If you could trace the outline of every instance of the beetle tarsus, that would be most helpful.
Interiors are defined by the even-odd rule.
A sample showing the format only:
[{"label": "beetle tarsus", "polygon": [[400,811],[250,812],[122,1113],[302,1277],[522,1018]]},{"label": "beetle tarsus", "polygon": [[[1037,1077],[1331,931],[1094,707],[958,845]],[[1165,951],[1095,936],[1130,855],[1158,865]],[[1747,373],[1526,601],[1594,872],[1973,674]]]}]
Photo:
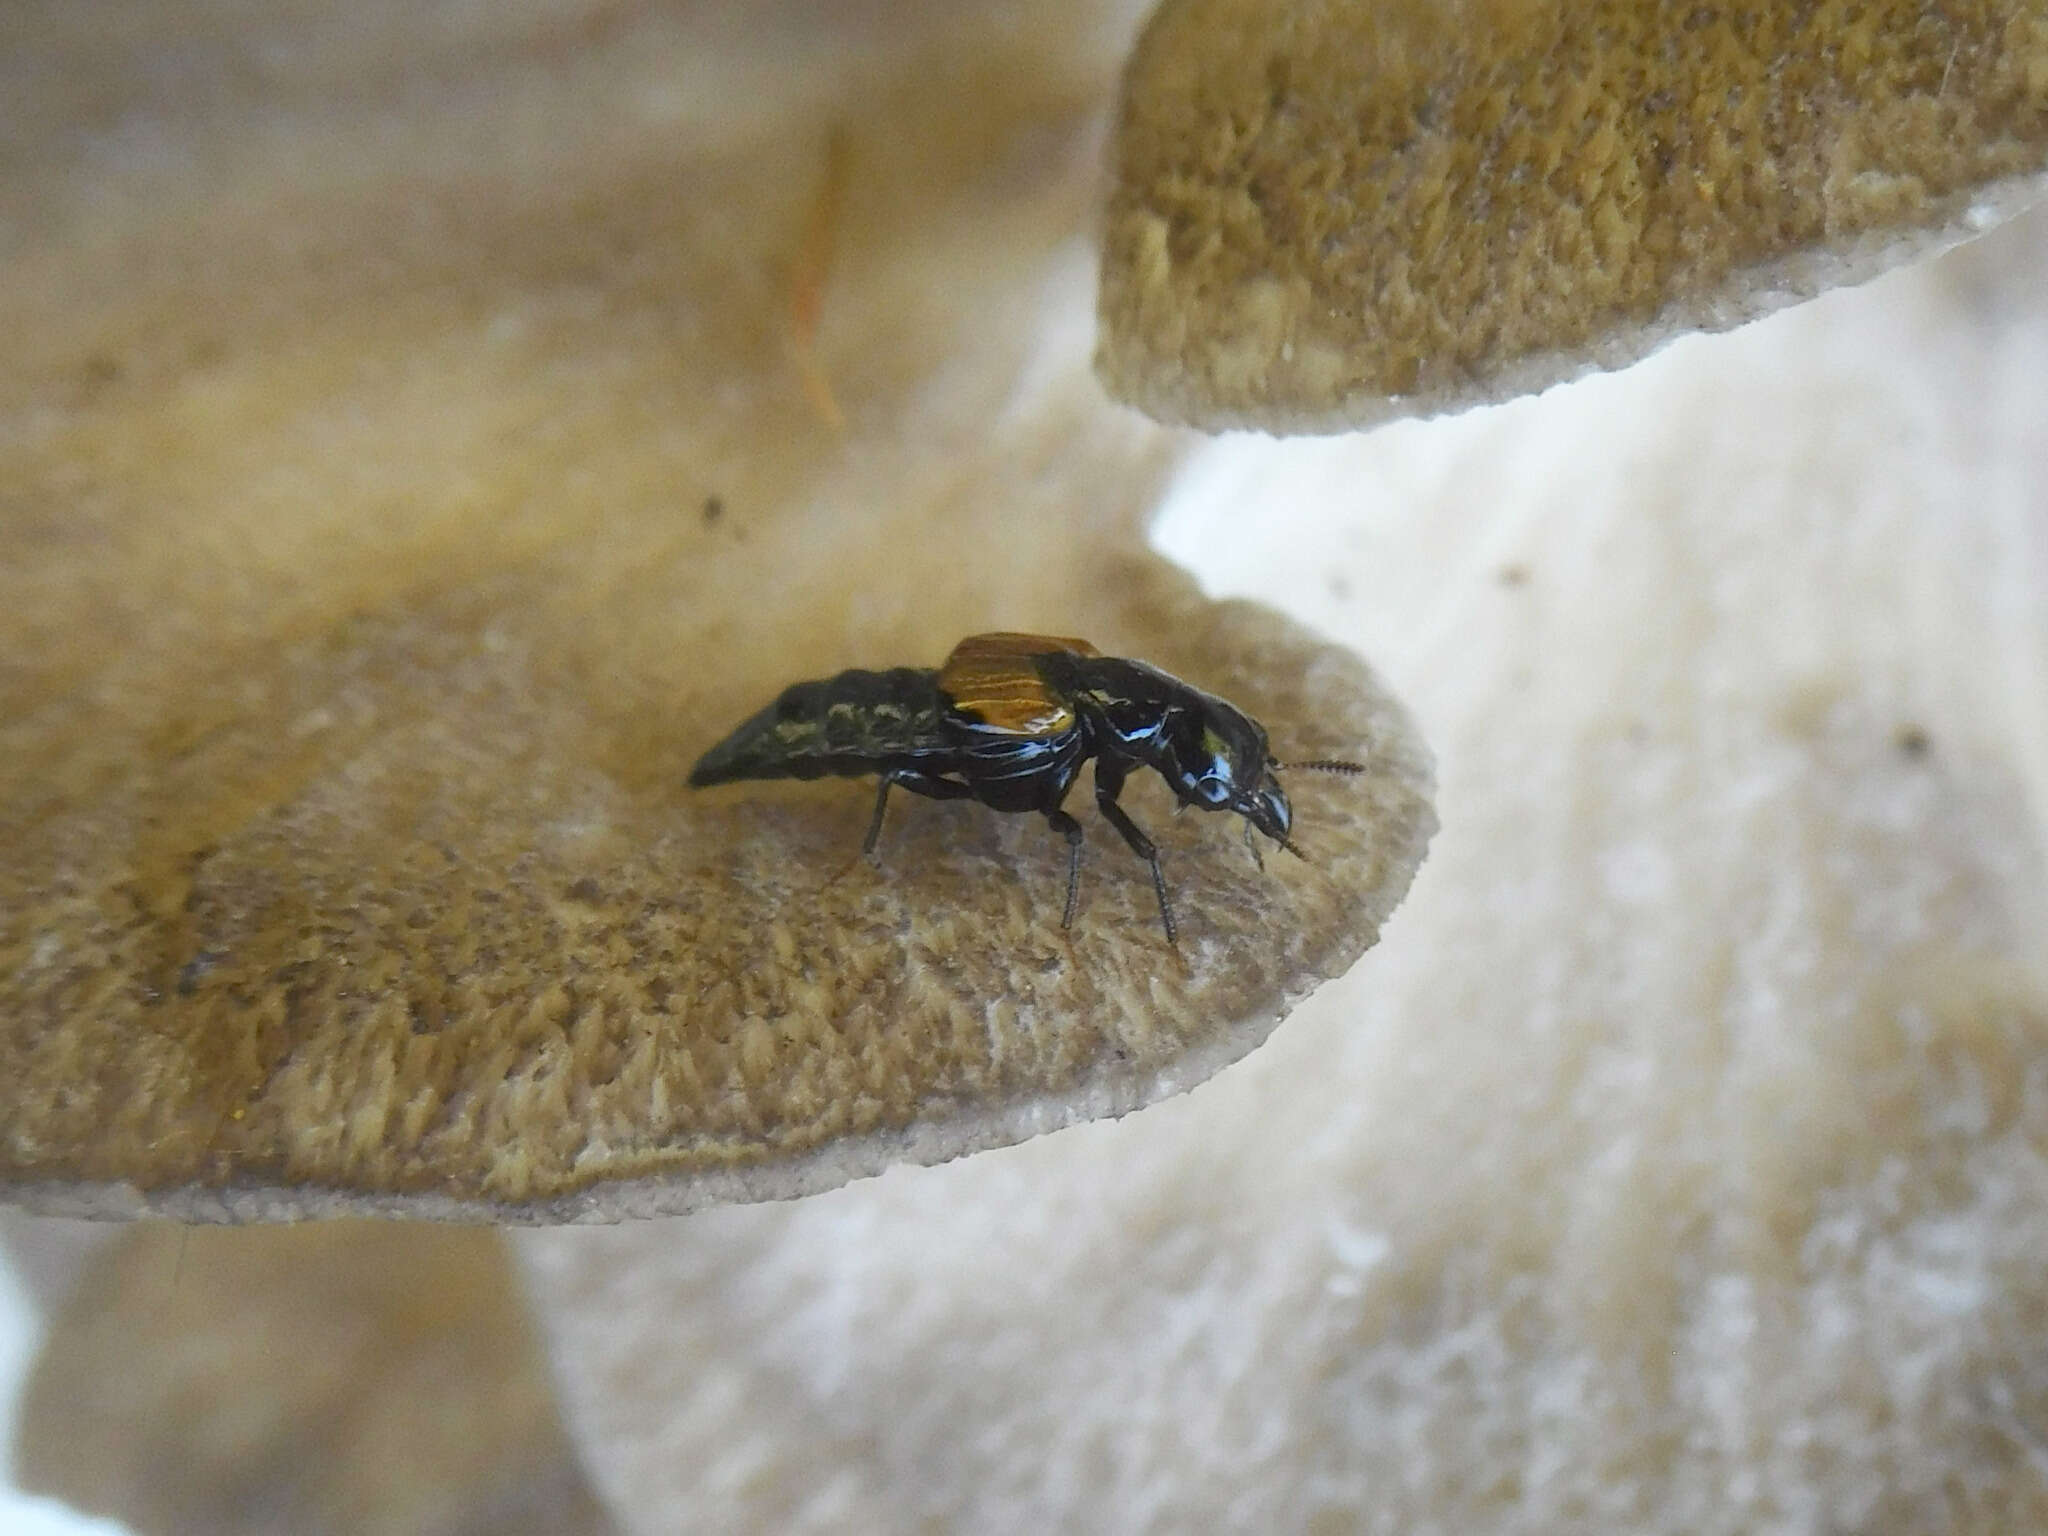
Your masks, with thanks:
[{"label": "beetle tarsus", "polygon": [[1177,950],[1177,928],[1156,845],[1132,820],[1117,802],[1124,776],[1120,768],[1114,767],[1105,759],[1098,759],[1096,778],[1096,793],[1099,809],[1122,836],[1133,852],[1146,861],[1149,867],[1168,944]]},{"label": "beetle tarsus", "polygon": [[1055,808],[1046,812],[1048,823],[1066,839],[1069,852],[1069,867],[1061,926],[1064,930],[1071,928],[1077,907],[1078,884],[1083,838],[1083,829],[1077,820],[1063,810]]}]

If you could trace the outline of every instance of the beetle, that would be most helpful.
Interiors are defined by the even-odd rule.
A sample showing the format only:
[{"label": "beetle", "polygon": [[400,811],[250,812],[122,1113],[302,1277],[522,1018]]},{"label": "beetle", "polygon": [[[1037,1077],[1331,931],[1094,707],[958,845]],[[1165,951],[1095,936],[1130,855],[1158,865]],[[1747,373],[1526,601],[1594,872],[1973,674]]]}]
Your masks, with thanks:
[{"label": "beetle", "polygon": [[1246,844],[1263,868],[1254,830],[1301,858],[1290,838],[1292,811],[1275,772],[1286,767],[1344,774],[1364,773],[1363,764],[1329,758],[1284,765],[1270,753],[1266,732],[1242,710],[1142,661],[1105,656],[1084,640],[1019,633],[989,633],[962,639],[941,667],[843,671],[834,677],[796,683],[703,755],[688,778],[698,788],[743,780],[879,775],[876,800],[861,852],[873,860],[892,786],[935,799],[971,799],[1002,812],[1040,812],[1069,845],[1063,929],[1075,915],[1083,835],[1081,824],[1061,807],[1084,762],[1093,758],[1097,807],[1135,854],[1148,863],[1167,942],[1177,948],[1177,927],[1157,848],[1117,802],[1129,774],[1142,767],[1158,771],[1182,805],[1236,813],[1244,819]]}]

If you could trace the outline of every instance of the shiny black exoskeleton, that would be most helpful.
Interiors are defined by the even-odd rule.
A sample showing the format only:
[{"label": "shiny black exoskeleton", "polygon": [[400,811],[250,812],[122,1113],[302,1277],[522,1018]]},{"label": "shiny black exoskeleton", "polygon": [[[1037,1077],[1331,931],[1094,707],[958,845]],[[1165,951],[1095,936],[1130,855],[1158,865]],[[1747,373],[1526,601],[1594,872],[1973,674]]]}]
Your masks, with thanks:
[{"label": "shiny black exoskeleton", "polygon": [[[1083,641],[998,633],[964,640],[942,668],[843,672],[832,678],[796,684],[703,756],[689,778],[698,787],[746,779],[879,775],[877,798],[862,852],[873,857],[892,784],[937,799],[971,798],[998,810],[1040,812],[1070,845],[1063,927],[1072,924],[1076,903],[1083,828],[1062,806],[1084,761],[1094,759],[1097,807],[1150,870],[1167,939],[1177,945],[1177,928],[1156,847],[1117,802],[1130,772],[1147,767],[1159,773],[1183,805],[1234,812],[1245,818],[1248,847],[1254,829],[1300,856],[1288,838],[1292,816],[1264,730],[1238,708],[1143,662],[1102,656]],[[1324,760],[1300,766],[1338,772],[1363,772],[1359,764]]]}]

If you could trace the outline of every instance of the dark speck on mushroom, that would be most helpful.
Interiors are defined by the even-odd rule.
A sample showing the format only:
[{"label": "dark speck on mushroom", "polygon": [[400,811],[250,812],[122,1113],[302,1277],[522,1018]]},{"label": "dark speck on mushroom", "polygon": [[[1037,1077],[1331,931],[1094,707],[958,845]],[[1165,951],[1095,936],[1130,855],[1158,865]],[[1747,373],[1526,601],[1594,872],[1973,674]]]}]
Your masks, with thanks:
[{"label": "dark speck on mushroom", "polygon": [[199,983],[218,962],[226,957],[226,951],[200,950],[181,968],[176,986],[180,996],[191,996]]}]

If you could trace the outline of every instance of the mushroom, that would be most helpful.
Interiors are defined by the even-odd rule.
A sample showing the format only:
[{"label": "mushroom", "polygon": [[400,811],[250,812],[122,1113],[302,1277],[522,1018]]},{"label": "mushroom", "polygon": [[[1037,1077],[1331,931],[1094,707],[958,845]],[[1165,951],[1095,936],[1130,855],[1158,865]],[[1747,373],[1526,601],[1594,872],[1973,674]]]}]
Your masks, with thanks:
[{"label": "mushroom", "polygon": [[1164,420],[1290,432],[1330,430],[1510,398],[1594,368],[1621,367],[1687,330],[1721,329],[1979,231],[2039,196],[2048,159],[2048,17],[2020,0],[1933,8],[1902,0],[1713,6],[1662,0],[1506,0],[1484,5],[1392,0],[1162,0],[1125,72],[1101,290],[1100,372],[1111,392]]},{"label": "mushroom", "polygon": [[[1383,647],[1443,741],[1458,818],[1388,945],[1240,1067],[1143,1114],[786,1203],[706,1209],[680,1221],[517,1234],[574,1433],[608,1508],[631,1530],[1180,1524],[1487,1529],[1609,1521],[1636,1529],[2038,1527],[2038,1391],[2040,1067],[2041,555],[2029,483],[2041,272],[2014,240],[1511,411],[1339,445],[1327,468],[1351,521],[1289,523],[1288,563],[1245,527],[1286,510],[1264,465],[1201,544],[1206,581],[1263,589]],[[1110,47],[1073,11],[1021,32],[996,12],[762,6],[730,14],[554,11],[540,43],[504,8],[442,30],[333,16],[334,76],[259,30],[231,51],[174,5],[136,16],[137,57],[222,58],[218,120],[59,137],[6,185],[50,243],[7,254],[19,561],[6,567],[5,786],[64,784],[74,862],[133,860],[131,922],[115,928],[81,887],[64,912],[163,995],[197,1039],[200,987],[228,988],[212,933],[287,899],[332,915],[305,944],[419,933],[351,988],[388,1001],[326,1070],[364,1090],[288,1101],[350,1139],[326,1166],[371,1169],[412,1123],[378,1051],[444,1052],[449,1018],[395,984],[488,946],[435,905],[459,878],[424,831],[461,825],[525,882],[502,882],[574,959],[645,971],[632,932],[597,943],[611,905],[751,845],[798,910],[895,917],[897,946],[1038,907],[1013,961],[1055,954],[1059,856],[1036,827],[937,805],[902,816],[879,875],[854,864],[866,801],[838,784],[666,799],[699,748],[782,681],[860,662],[935,660],[968,629],[1025,622],[1146,654],[1245,701],[1300,752],[1352,750],[1379,710],[1357,664],[1257,610],[1207,603],[1137,546],[1175,446],[1102,413],[1079,386],[1088,134]],[[1353,852],[1265,876],[1193,818],[1167,827],[1181,904],[1210,925],[1181,976],[1159,942],[1141,872],[1095,859],[1074,952],[1128,935],[1115,984],[1171,1010],[1312,940],[1319,901],[1348,923]],[[197,1132],[165,1113],[166,1143],[228,1188],[45,1181],[34,1197],[234,1215],[321,1208],[307,1141],[261,1167],[247,1085],[314,1082],[315,1057],[276,1053],[306,1004],[286,990],[238,1076],[214,1072]],[[579,988],[507,1022],[490,1120],[454,1101],[447,1130],[506,1131],[517,1111],[624,1106],[618,1076],[548,1073],[547,1024],[621,1005]],[[615,1182],[549,1196],[550,1150],[508,1139],[460,1206],[438,1183],[360,1196],[398,1209],[586,1214]],[[156,1017],[58,942],[8,948],[0,975],[20,990],[70,964],[84,1013]],[[836,252],[817,329],[784,323],[787,252]],[[11,1100],[47,1125],[132,1066],[102,1050],[45,1105]],[[119,158],[170,142],[192,175],[165,192]],[[1345,843],[1346,787],[1329,784],[1301,814]],[[126,650],[104,656],[62,621],[91,607]],[[819,186],[834,187],[840,237],[811,242]],[[63,145],[102,169],[86,197]],[[10,812],[10,849],[47,835]],[[830,1156],[797,1149],[790,1188]]]},{"label": "mushroom", "polygon": [[[1142,543],[1173,447],[1103,402],[1087,370],[1088,241],[1099,115],[1122,38],[1073,6],[1075,24],[1019,33],[1003,8],[601,7],[467,13],[202,14],[176,3],[87,30],[49,8],[14,29],[0,78],[24,134],[7,153],[0,459],[9,546],[0,593],[0,1199],[36,1211],[235,1222],[372,1213],[512,1222],[595,1219],[787,1194],[1028,1135],[1184,1088],[1251,1048],[1306,989],[1355,960],[1409,879],[1429,828],[1426,753],[1365,664],[1259,608],[1206,600]],[[497,1236],[351,1224],[285,1233],[135,1234],[84,1260],[51,1325],[21,1428],[26,1476],[155,1530],[233,1493],[315,1515],[319,1488],[375,1494],[349,1444],[233,1435],[327,1387],[353,1422],[403,1429],[412,1380],[377,1335],[423,1309],[525,1382]],[[791,679],[857,664],[936,663],[963,634],[1008,626],[1077,633],[1233,697],[1292,755],[1366,755],[1368,776],[1291,784],[1306,863],[1255,865],[1208,817],[1173,820],[1156,784],[1127,797],[1163,845],[1183,918],[1179,960],[1161,939],[1146,873],[1096,825],[1075,928],[1059,929],[1065,850],[1040,824],[960,805],[898,806],[874,870],[856,860],[869,795],[848,783],[687,790],[692,760]],[[428,1439],[452,1493],[480,1498],[473,1462]],[[233,1383],[191,1369],[179,1338],[231,1356]],[[337,1311],[365,1336],[313,1357]],[[176,1476],[148,1476],[131,1457],[190,1453]],[[120,1487],[81,1486],[100,1450]]]},{"label": "mushroom", "polygon": [[[774,114],[740,133],[724,80],[817,24],[769,10],[739,37],[710,9],[614,14],[575,44],[509,15],[456,49],[438,34],[224,37],[143,20],[113,97],[191,150],[193,174],[159,190],[61,116],[17,197],[44,210],[0,285],[13,351],[12,556],[0,576],[0,652],[8,655],[0,781],[0,1182],[10,1200],[48,1213],[234,1221],[367,1212],[516,1222],[606,1219],[813,1192],[905,1160],[940,1161],[1179,1092],[1252,1048],[1303,994],[1356,961],[1409,883],[1429,831],[1426,753],[1366,665],[1262,610],[1207,601],[1141,544],[1141,518],[1168,461],[1158,435],[1103,405],[1076,324],[1040,336],[1046,315],[1083,315],[1093,111],[1113,56],[1099,35],[1014,34],[994,10],[836,23],[851,53],[799,53]],[[787,682],[856,665],[937,664],[962,635],[1006,627],[1081,635],[1231,697],[1268,726],[1283,757],[1363,756],[1362,778],[1293,784],[1305,862],[1261,869],[1207,817],[1168,823],[1159,785],[1133,790],[1131,814],[1157,829],[1187,923],[1178,959],[1161,941],[1146,873],[1097,825],[1078,921],[1061,931],[1066,847],[1040,824],[962,804],[899,806],[876,871],[856,862],[870,797],[847,783],[686,790],[691,761]],[[274,44],[290,65],[217,116],[151,74],[153,27],[202,60]],[[790,274],[833,157],[831,271]],[[456,81],[401,100],[364,78],[354,40],[376,40],[397,82]],[[319,126],[313,143],[241,137],[245,114]],[[829,375],[845,431],[814,407],[806,370]]]},{"label": "mushroom", "polygon": [[[595,1536],[612,1529],[576,1463],[503,1241],[486,1229],[341,1221],[237,1230],[138,1223],[122,1228],[57,1310],[19,1405],[21,1436],[12,1461],[22,1485],[145,1533],[292,1532],[296,1536],[462,1536],[525,1532],[541,1536]],[[29,1239],[73,1224],[38,1222]]]}]

